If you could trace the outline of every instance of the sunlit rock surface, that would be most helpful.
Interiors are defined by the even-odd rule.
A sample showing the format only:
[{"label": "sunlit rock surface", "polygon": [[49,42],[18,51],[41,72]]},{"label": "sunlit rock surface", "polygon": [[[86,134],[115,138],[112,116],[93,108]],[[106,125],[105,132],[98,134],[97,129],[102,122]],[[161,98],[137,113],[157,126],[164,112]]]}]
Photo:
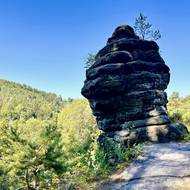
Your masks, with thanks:
[{"label": "sunlit rock surface", "polygon": [[127,167],[118,173],[111,176],[110,181],[104,182],[96,189],[101,190],[190,190],[190,143],[179,144],[175,143],[165,143],[163,144],[158,144],[146,145],[142,154]]}]

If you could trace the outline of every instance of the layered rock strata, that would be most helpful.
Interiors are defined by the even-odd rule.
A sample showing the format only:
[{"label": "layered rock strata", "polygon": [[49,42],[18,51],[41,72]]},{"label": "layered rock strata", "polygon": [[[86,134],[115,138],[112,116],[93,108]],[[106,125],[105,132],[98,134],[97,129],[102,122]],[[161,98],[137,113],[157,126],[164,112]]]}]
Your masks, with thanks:
[{"label": "layered rock strata", "polygon": [[108,40],[106,46],[97,53],[96,60],[91,67],[86,70],[86,78],[82,91],[82,95],[88,99],[94,115],[96,116],[97,124],[98,128],[104,132],[99,139],[101,141],[108,136],[118,142],[131,143],[139,142],[148,140],[158,142],[166,142],[174,140],[180,140],[182,134],[187,131],[185,126],[181,124],[171,124],[170,120],[168,117],[166,108],[167,100],[167,94],[163,91],[166,89],[170,79],[170,70],[160,55],[158,45],[153,41],[142,40],[136,35],[132,27],[126,25],[122,26],[119,26]]}]

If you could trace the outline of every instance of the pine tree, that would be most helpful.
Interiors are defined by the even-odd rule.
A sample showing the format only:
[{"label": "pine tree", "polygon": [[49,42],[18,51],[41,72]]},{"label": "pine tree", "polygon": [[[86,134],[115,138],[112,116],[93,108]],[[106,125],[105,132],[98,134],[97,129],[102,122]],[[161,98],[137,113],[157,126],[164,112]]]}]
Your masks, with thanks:
[{"label": "pine tree", "polygon": [[33,141],[20,131],[18,125],[14,125],[9,127],[6,132],[6,136],[8,140],[7,145],[4,144],[4,148],[1,156],[0,165],[4,165],[8,170],[7,174],[9,177],[10,182],[14,188],[19,188],[24,187],[29,190],[37,190],[42,187],[46,189],[52,188],[57,185],[58,181],[61,176],[67,169],[66,164],[64,160],[63,146],[61,142],[61,134],[57,129],[56,125],[47,122],[42,127],[44,128],[39,135],[36,142]]},{"label": "pine tree", "polygon": [[136,20],[135,18],[135,23],[134,27],[135,31],[143,40],[147,39],[152,40],[157,40],[162,37],[161,36],[161,35],[159,30],[152,30],[152,24],[150,24],[147,20],[147,16],[144,16],[141,12],[138,18],[137,16]]}]

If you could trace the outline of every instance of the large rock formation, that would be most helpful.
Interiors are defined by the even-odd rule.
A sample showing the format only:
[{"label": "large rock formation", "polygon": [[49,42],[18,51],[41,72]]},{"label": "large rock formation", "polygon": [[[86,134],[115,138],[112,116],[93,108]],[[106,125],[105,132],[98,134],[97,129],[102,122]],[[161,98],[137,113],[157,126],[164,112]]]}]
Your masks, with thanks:
[{"label": "large rock formation", "polygon": [[170,79],[169,67],[165,63],[159,53],[159,46],[153,41],[141,40],[135,33],[132,27],[125,25],[123,26],[119,26],[108,40],[106,46],[97,53],[96,60],[86,72],[86,79],[82,91],[82,95],[88,99],[94,115],[96,116],[98,128],[105,132],[102,133],[99,139],[101,141],[108,137],[109,137],[118,142],[127,143],[132,143],[144,141],[166,142],[174,140],[180,140],[182,134],[187,131],[185,126],[181,124],[172,124],[168,117],[166,108],[167,100],[167,96],[164,90],[166,89]]}]

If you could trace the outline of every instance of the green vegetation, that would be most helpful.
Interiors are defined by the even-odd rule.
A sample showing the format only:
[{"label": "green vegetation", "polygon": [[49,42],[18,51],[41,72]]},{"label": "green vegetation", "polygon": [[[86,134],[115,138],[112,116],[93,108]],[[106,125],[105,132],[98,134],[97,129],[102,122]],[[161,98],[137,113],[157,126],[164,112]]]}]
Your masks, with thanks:
[{"label": "green vegetation", "polygon": [[[30,87],[3,80],[0,80],[0,189],[5,190],[25,189],[30,190],[44,189],[45,190],[51,189],[52,190],[60,188],[64,189],[94,189],[96,185],[100,180],[108,178],[111,173],[125,165],[140,153],[142,145],[138,145],[133,147],[124,147],[108,140],[104,146],[100,146],[96,141],[100,132],[96,127],[95,119],[92,115],[88,102],[84,99],[80,99],[72,100],[73,99],[64,100],[54,94],[43,92]],[[175,122],[182,122],[190,127],[190,97],[180,98],[178,93],[173,93],[169,100],[168,107],[171,119]],[[190,137],[186,135],[185,140],[189,140]]]},{"label": "green vegetation", "polygon": [[45,189],[43,190],[66,189],[93,189],[98,181],[120,167],[125,163],[129,161],[137,155],[141,151],[141,146],[127,148],[117,145],[110,141],[107,145],[107,149],[99,146],[96,140],[100,132],[95,126],[96,124],[95,119],[92,115],[90,107],[87,101],[83,99],[72,100],[72,99],[65,100],[51,93],[47,93],[37,90],[25,85],[18,84],[0,79],[0,189],[5,190],[25,189],[30,190]]},{"label": "green vegetation", "polygon": [[[187,126],[188,131],[190,131],[190,96],[184,97],[180,97],[180,96],[178,92],[173,92],[169,99],[168,108],[170,119],[175,123],[182,123]],[[190,134],[185,134],[184,137],[184,141],[189,142],[190,142]]]},{"label": "green vegetation", "polygon": [[57,180],[62,173],[66,170],[66,164],[64,161],[63,147],[61,137],[61,132],[58,130],[56,118],[59,111],[67,101],[63,101],[62,98],[58,97],[54,94],[42,92],[25,85],[21,85],[11,82],[0,80],[0,146],[1,150],[0,157],[0,169],[1,173],[0,180],[0,189],[33,189],[53,187],[57,184]]},{"label": "green vegetation", "polygon": [[144,16],[141,12],[138,18],[137,16],[136,20],[135,18],[135,23],[134,28],[137,35],[144,40],[157,40],[161,38],[161,35],[159,30],[152,30],[152,24],[150,24],[147,20],[147,16]]},{"label": "green vegetation", "polygon": [[88,69],[95,61],[95,54],[88,53],[87,57],[85,59],[85,68]]},{"label": "green vegetation", "polygon": [[169,97],[168,110],[169,111],[170,119],[175,123],[180,122],[186,125],[189,131],[190,129],[190,96],[184,97],[180,97],[178,92],[173,92],[171,96]]}]

